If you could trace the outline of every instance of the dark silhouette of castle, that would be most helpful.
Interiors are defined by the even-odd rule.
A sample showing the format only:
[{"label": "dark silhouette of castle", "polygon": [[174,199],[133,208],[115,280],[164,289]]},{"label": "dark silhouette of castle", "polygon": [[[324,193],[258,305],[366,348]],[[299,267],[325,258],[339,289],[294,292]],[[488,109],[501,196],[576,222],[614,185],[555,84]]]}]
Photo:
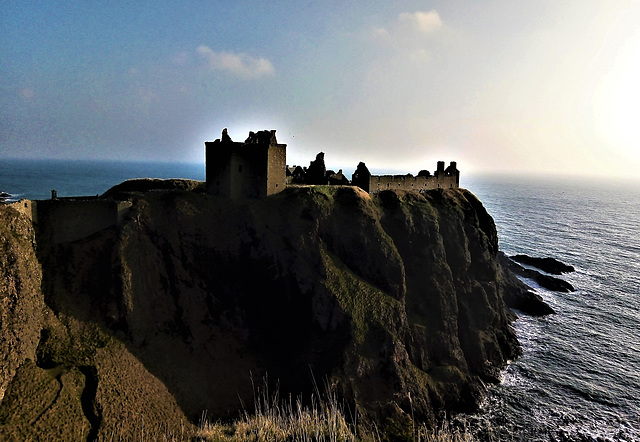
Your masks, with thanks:
[{"label": "dark silhouette of castle", "polygon": [[278,192],[284,189],[286,180],[286,145],[277,143],[275,130],[268,131],[250,132],[248,138],[243,142],[233,142],[225,128],[222,133],[221,139],[217,139],[213,142],[205,142],[206,155],[206,184],[207,192],[214,195],[236,198],[242,197],[261,198]]},{"label": "dark silhouette of castle", "polygon": [[385,190],[421,191],[440,188],[458,188],[460,175],[455,161],[445,168],[445,162],[439,161],[433,176],[428,170],[421,170],[416,177],[411,174],[401,175],[371,175],[364,162],[359,163],[350,183],[341,170],[337,173],[326,169],[324,161],[324,153],[320,152],[308,167],[294,166],[290,168],[286,165],[286,145],[277,143],[275,130],[264,130],[256,133],[250,132],[248,138],[243,142],[232,141],[225,128],[220,139],[210,142],[205,142],[206,158],[206,187],[209,194],[237,199],[242,197],[261,198],[281,191],[288,185],[356,185],[370,194]]}]

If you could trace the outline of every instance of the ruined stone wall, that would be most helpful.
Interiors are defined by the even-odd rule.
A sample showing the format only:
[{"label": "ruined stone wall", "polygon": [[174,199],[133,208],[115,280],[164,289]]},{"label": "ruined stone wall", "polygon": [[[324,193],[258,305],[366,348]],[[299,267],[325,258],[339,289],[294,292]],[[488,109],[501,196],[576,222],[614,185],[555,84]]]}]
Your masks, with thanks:
[{"label": "ruined stone wall", "polygon": [[266,196],[267,178],[267,156],[268,146],[264,145],[254,145],[250,144],[242,146],[234,150],[234,165],[236,166],[232,168],[232,198],[246,197],[253,198],[260,198]]},{"label": "ruined stone wall", "polygon": [[221,143],[219,139],[213,142],[205,142],[206,156],[206,182],[207,192],[213,195],[231,197],[231,186],[232,154],[235,143],[231,144]]},{"label": "ruined stone wall", "polygon": [[282,191],[286,185],[286,144],[277,144],[275,145],[270,145],[267,154],[267,172],[266,195],[270,195]]},{"label": "ruined stone wall", "polygon": [[395,190],[418,191],[442,188],[458,188],[457,179],[455,175],[446,176],[444,175],[427,177],[423,176],[399,175],[384,175],[378,176],[372,175],[369,184],[369,192],[374,193],[386,190]]},{"label": "ruined stone wall", "polygon": [[266,188],[266,147],[255,145],[247,145],[237,142],[221,142],[218,140],[206,143],[206,172],[207,192],[213,195],[235,199],[243,197],[259,197],[267,194],[262,188]]},{"label": "ruined stone wall", "polygon": [[213,142],[206,142],[206,170],[207,192],[213,195],[227,197],[234,199],[246,197],[253,198],[261,198],[283,190],[286,182],[286,144],[250,143],[230,142],[217,140]]},{"label": "ruined stone wall", "polygon": [[23,198],[22,200],[9,204],[11,207],[29,218],[33,223],[37,223],[37,205],[35,201],[28,200]]},{"label": "ruined stone wall", "polygon": [[119,216],[124,216],[125,204],[120,207],[118,202],[111,200],[94,199],[90,200],[48,200],[38,201],[38,225],[41,235],[45,235],[54,244],[82,239],[109,227],[117,225]]}]

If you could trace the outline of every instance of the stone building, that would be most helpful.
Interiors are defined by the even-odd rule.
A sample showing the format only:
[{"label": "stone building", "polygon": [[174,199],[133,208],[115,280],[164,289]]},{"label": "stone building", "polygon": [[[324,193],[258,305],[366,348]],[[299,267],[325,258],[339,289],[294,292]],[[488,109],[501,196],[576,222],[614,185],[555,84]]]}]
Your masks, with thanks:
[{"label": "stone building", "polygon": [[225,128],[222,133],[222,137],[212,142],[205,142],[206,172],[206,184],[207,192],[214,195],[232,198],[261,198],[282,191],[286,185],[286,144],[278,144],[275,134],[275,130],[268,131],[250,132],[248,138],[243,142],[233,142]]},{"label": "stone building", "polygon": [[[327,171],[324,162],[324,153],[320,152],[307,168],[296,166],[288,168],[286,164],[286,145],[277,143],[274,129],[248,133],[249,137],[243,142],[234,142],[224,128],[220,139],[210,142],[205,142],[206,156],[206,187],[209,194],[231,198],[262,198],[281,191],[288,185],[348,185],[349,181],[342,172]],[[445,169],[445,161],[439,161],[433,175],[427,170],[420,171],[417,176],[411,174],[401,175],[372,175],[364,163],[360,162],[352,177],[352,185],[358,186],[367,192],[372,193],[388,190],[420,191],[441,188],[458,188],[460,175],[456,162],[452,162]]]},{"label": "stone building", "polygon": [[458,171],[456,162],[451,162],[449,166],[445,169],[443,160],[437,163],[437,168],[433,175],[428,170],[421,170],[416,177],[412,174],[398,175],[372,175],[364,163],[359,163],[356,170],[352,176],[352,184],[361,188],[369,193],[376,193],[385,190],[393,190],[420,191],[441,188],[459,188],[460,171]]}]

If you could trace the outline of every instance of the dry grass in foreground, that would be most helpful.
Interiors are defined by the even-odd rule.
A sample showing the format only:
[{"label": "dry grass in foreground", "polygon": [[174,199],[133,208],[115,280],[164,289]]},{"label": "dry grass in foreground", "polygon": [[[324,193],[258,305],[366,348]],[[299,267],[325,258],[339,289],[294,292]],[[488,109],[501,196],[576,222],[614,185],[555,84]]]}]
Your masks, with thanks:
[{"label": "dry grass in foreground", "polygon": [[[356,418],[347,419],[343,408],[333,393],[320,400],[317,395],[312,396],[311,405],[305,407],[300,399],[296,400],[280,401],[276,393],[271,400],[267,400],[266,395],[256,400],[256,410],[251,415],[245,411],[241,418],[229,424],[208,422],[204,418],[198,433],[198,439],[205,441],[249,441],[253,442],[274,441],[381,441],[386,439],[384,432],[377,429],[364,430],[358,424]],[[475,442],[474,438],[465,430],[460,431],[452,429],[445,424],[440,428],[432,431],[423,425],[416,428],[410,428],[400,439],[424,442]]]}]

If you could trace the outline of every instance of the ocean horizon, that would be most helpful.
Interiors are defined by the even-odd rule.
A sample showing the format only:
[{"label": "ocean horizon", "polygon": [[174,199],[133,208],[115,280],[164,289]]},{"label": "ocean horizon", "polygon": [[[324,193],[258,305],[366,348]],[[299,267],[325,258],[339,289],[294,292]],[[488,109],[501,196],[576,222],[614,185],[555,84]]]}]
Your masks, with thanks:
[{"label": "ocean horizon", "polygon": [[[169,179],[174,178],[205,181],[205,163],[118,160],[52,159],[5,158],[0,160],[0,192],[11,194],[10,201],[21,199],[49,199],[54,188],[60,197],[101,195],[112,187],[126,180],[141,178]],[[636,177],[562,176],[551,174],[526,174],[511,172],[478,172],[467,175],[462,169],[460,186],[473,191],[474,184],[498,179],[509,185],[515,183],[536,185],[545,183],[550,186],[580,186],[602,185],[620,187],[628,186],[632,189],[640,190],[640,178]],[[405,175],[409,173],[417,176],[418,170],[404,171],[393,168],[371,168],[370,172],[375,175]],[[350,180],[352,172],[349,168],[328,166],[327,169],[336,170],[341,169]]]}]

